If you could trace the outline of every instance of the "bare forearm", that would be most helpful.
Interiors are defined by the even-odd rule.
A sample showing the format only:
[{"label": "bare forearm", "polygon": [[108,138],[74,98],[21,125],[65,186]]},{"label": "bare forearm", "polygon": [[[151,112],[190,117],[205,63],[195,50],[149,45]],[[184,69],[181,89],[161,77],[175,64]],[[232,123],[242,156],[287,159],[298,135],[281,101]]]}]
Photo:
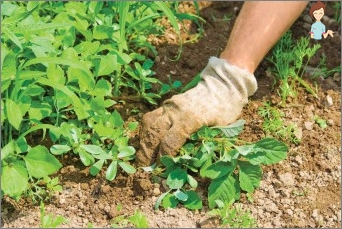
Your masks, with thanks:
[{"label": "bare forearm", "polygon": [[268,2],[245,2],[237,19],[226,47],[220,57],[225,59],[235,65],[248,70],[253,73],[266,54],[278,40],[290,27],[306,7],[307,2],[278,2],[274,1]]}]

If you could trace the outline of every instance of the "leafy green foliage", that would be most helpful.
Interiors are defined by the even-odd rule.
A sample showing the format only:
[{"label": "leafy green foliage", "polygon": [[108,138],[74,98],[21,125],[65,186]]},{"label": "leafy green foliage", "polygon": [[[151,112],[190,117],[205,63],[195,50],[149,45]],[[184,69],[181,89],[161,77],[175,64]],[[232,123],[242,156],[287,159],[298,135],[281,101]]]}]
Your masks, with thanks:
[{"label": "leafy green foliage", "polygon": [[171,207],[175,208],[179,203],[190,209],[202,209],[202,200],[195,191],[200,180],[200,177],[211,179],[208,189],[208,202],[209,208],[223,207],[225,203],[232,203],[240,198],[240,192],[247,192],[248,197],[259,187],[262,176],[262,170],[261,165],[268,165],[277,163],[287,157],[288,147],[283,143],[271,138],[266,138],[254,143],[247,143],[240,140],[236,137],[243,131],[244,120],[238,120],[237,122],[225,127],[203,127],[191,136],[189,141],[180,149],[180,156],[176,157],[164,156],[160,157],[161,166],[164,170],[161,176],[166,178],[166,185],[170,188],[156,200],[155,208],[158,209],[160,205],[165,208]]},{"label": "leafy green foliage", "polygon": [[[1,54],[1,74],[2,78],[1,91],[1,149],[2,194],[18,199],[24,192],[40,200],[47,193],[41,184],[52,185],[48,190],[59,189],[54,179],[48,178],[62,166],[57,158],[66,153],[75,153],[85,166],[90,166],[90,173],[95,176],[105,167],[107,180],[114,180],[119,169],[132,174],[136,170],[130,163],[135,154],[135,149],[129,145],[127,135],[137,127],[137,122],[125,123],[120,114],[113,107],[120,101],[123,91],[131,96],[139,97],[153,104],[157,104],[157,100],[162,95],[180,87],[179,82],[173,82],[172,87],[159,93],[152,90],[153,84],[163,84],[154,77],[153,66],[155,62],[146,56],[157,56],[156,48],[149,43],[147,38],[152,34],[161,35],[164,29],[159,22],[166,15],[177,34],[181,33],[177,22],[184,19],[199,20],[196,15],[178,13],[174,3],[138,1],[110,2],[64,2],[58,1],[26,2],[2,1],[1,6],[2,21]],[[35,148],[32,141],[27,138],[38,135],[45,140],[53,142],[50,151],[37,140]]]},{"label": "leafy green foliage", "polygon": [[272,107],[269,103],[264,103],[263,106],[259,107],[258,112],[259,115],[264,119],[263,124],[262,126],[267,135],[272,136],[280,140],[287,142],[291,142],[297,144],[299,144],[301,140],[296,136],[296,131],[298,131],[297,125],[293,123],[286,124],[283,120],[282,117],[284,117],[284,113],[276,107]]},{"label": "leafy green foliage", "polygon": [[303,70],[307,65],[310,59],[314,56],[316,52],[321,46],[318,43],[310,47],[310,39],[302,37],[295,43],[293,42],[291,32],[289,31],[283,35],[283,36],[278,42],[273,49],[271,58],[268,59],[275,65],[273,71],[275,72],[276,80],[279,84],[279,92],[281,96],[283,105],[288,97],[297,97],[296,86],[298,84],[304,87],[308,92],[317,97],[315,92],[302,78],[304,72]]}]

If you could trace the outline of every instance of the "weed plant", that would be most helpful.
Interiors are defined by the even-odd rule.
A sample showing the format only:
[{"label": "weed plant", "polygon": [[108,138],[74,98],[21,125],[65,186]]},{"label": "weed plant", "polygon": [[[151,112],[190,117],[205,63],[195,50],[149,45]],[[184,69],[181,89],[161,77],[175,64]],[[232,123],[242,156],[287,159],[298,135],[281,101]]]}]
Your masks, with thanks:
[{"label": "weed plant", "polygon": [[213,209],[208,213],[209,215],[218,216],[220,219],[222,228],[257,228],[257,224],[255,220],[251,215],[250,211],[248,210],[243,210],[241,206],[241,204],[231,205],[230,203],[226,203],[222,208]]},{"label": "weed plant", "polygon": [[317,97],[315,90],[308,84],[304,81],[302,77],[304,73],[304,69],[308,64],[309,60],[313,57],[317,50],[321,47],[320,44],[316,44],[311,47],[309,46],[310,40],[308,37],[304,37],[300,38],[297,42],[293,42],[291,31],[287,31],[273,49],[272,55],[268,60],[274,64],[274,69],[272,70],[275,74],[276,80],[279,84],[279,93],[282,99],[282,104],[284,105],[287,98],[290,97],[297,97],[297,91],[296,89],[298,85],[303,86],[308,92]]},{"label": "weed plant", "polygon": [[286,124],[283,119],[284,115],[282,111],[275,107],[272,107],[269,103],[265,102],[258,110],[258,114],[264,119],[262,127],[264,131],[265,131],[267,136],[271,136],[276,138],[282,141],[290,143],[299,144],[301,140],[300,139],[296,137],[296,133],[298,130],[297,125],[293,123]]},{"label": "weed plant", "polygon": [[[259,187],[262,176],[262,171],[261,164],[268,165],[276,163],[286,158],[288,149],[285,144],[272,138],[266,138],[254,143],[245,142],[236,137],[242,132],[244,124],[242,119],[226,127],[214,127],[210,128],[205,126],[191,136],[190,140],[180,149],[180,155],[176,157],[164,156],[160,157],[161,166],[153,169],[166,179],[166,185],[170,188],[158,198],[155,205],[155,210],[161,206],[164,208],[174,208],[180,204],[184,205],[187,209],[201,209],[203,205],[202,200],[196,190],[198,186],[198,182],[204,178],[210,180],[207,199],[209,208],[212,209],[216,207],[223,208],[226,203],[232,203],[240,198],[240,192],[246,192],[248,199],[252,201],[252,194],[257,187]],[[143,169],[151,171],[150,167]]]},{"label": "weed plant", "polygon": [[[120,99],[123,90],[128,91],[150,103],[156,104],[160,94],[167,93],[175,88],[169,88],[161,93],[152,91],[152,84],[161,84],[151,69],[155,62],[146,56],[157,55],[156,48],[147,41],[148,36],[152,34],[162,35],[163,27],[157,22],[166,16],[177,33],[180,34],[178,22],[184,19],[199,20],[199,16],[183,13],[179,13],[172,2],[124,1],[88,1],[84,2],[68,1],[29,1],[25,2],[1,1],[1,29],[2,27],[1,46],[1,173],[1,195],[7,195],[17,200],[25,193],[40,200],[47,192],[42,189],[42,184],[50,184],[45,178],[58,171],[62,166],[58,159],[65,154],[73,154],[79,157],[83,164],[90,167],[90,173],[95,176],[105,165],[107,180],[115,179],[118,168],[128,173],[134,173],[135,169],[129,162],[135,158],[135,150],[128,142],[128,134],[138,126],[136,122],[126,124],[114,106]],[[40,134],[42,139],[51,141],[52,146],[48,147],[39,142],[35,145],[26,139],[34,134]],[[172,87],[180,87],[176,82]]]}]

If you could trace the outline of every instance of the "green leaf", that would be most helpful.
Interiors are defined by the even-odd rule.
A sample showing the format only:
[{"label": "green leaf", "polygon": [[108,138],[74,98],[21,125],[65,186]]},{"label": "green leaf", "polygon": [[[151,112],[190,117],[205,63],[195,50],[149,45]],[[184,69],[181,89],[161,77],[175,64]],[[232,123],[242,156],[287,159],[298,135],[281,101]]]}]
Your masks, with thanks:
[{"label": "green leaf", "polygon": [[1,172],[1,189],[4,193],[4,194],[8,195],[13,198],[18,200],[23,192],[27,189],[28,181],[28,174],[26,169],[22,162],[23,161],[14,161],[14,162],[8,165],[2,165]]},{"label": "green leaf", "polygon": [[92,90],[95,88],[95,82],[93,76],[89,75],[84,71],[81,69],[76,68],[72,67],[69,67],[67,73],[69,80],[69,82],[73,80],[76,80],[78,83],[81,91],[83,92],[87,91]]},{"label": "green leaf", "polygon": [[181,201],[186,201],[188,199],[188,195],[181,191],[181,190],[178,189],[173,193],[176,198]]},{"label": "green leaf", "polygon": [[77,60],[72,60],[60,57],[37,57],[39,58],[34,58],[29,60],[24,64],[23,68],[27,67],[31,65],[38,64],[58,64],[65,65],[78,69],[82,70],[88,77],[89,79],[93,79],[93,75],[92,74],[89,70],[85,64]]},{"label": "green leaf", "polygon": [[99,63],[96,67],[96,76],[100,76],[107,75],[111,74],[117,67],[117,56],[115,55],[111,55],[109,54],[105,56],[102,56]]},{"label": "green leaf", "polygon": [[123,148],[120,148],[118,156],[118,158],[122,158],[130,156],[135,154],[135,152],[136,152],[134,147],[130,146],[127,146]]},{"label": "green leaf", "polygon": [[64,82],[64,73],[63,69],[59,66],[55,64],[49,64],[46,70],[47,77],[53,81],[58,82],[63,84]]},{"label": "green leaf", "polygon": [[115,179],[117,172],[117,161],[112,161],[110,165],[108,167],[106,173],[106,179],[110,181],[113,181],[111,180]]},{"label": "green leaf", "polygon": [[128,129],[131,131],[135,131],[139,123],[137,122],[129,122],[128,125]]},{"label": "green leaf", "polygon": [[44,85],[46,85],[58,90],[59,90],[66,94],[72,100],[74,108],[79,120],[81,120],[87,118],[89,115],[89,113],[84,110],[84,106],[86,106],[81,102],[80,98],[67,87],[65,85],[55,82],[50,82],[52,81],[44,78],[40,78],[38,81],[40,83]]},{"label": "green leaf", "polygon": [[10,124],[18,131],[23,118],[21,112],[21,110],[18,104],[17,104],[12,100],[8,98],[5,103],[5,110],[6,116]]},{"label": "green leaf", "polygon": [[110,83],[107,80],[101,79],[99,80],[98,80],[95,86],[94,90],[89,92],[90,95],[99,96],[108,96],[110,95],[112,91],[112,87]]},{"label": "green leaf", "polygon": [[168,175],[166,183],[168,185],[170,189],[178,189],[182,188],[185,183],[187,179],[187,174],[185,170],[178,168],[174,170]]},{"label": "green leaf", "polygon": [[155,205],[154,209],[157,210],[158,210],[158,209],[160,205],[160,204],[167,194],[169,194],[170,190],[164,193],[160,196],[158,198],[155,204]]},{"label": "green leaf", "polygon": [[99,13],[103,7],[103,2],[101,1],[90,1],[89,6],[88,8],[90,13],[94,13],[95,15]]},{"label": "green leaf", "polygon": [[19,22],[30,16],[32,12],[36,9],[39,4],[38,2],[36,5],[36,6],[31,9],[31,10],[23,12],[24,13],[15,13],[10,17],[6,17],[8,18],[3,19],[1,24],[3,28],[6,25],[12,24],[12,23],[14,24]]},{"label": "green leaf", "polygon": [[184,206],[189,209],[191,210],[202,209],[202,201],[198,194],[194,191],[192,190],[188,190],[190,191],[186,191],[186,193],[188,197],[188,199],[184,202]]},{"label": "green leaf", "polygon": [[106,112],[105,106],[104,99],[102,96],[98,96],[96,97],[91,99],[90,106],[93,112],[97,113],[98,114],[104,115]]},{"label": "green leaf", "polygon": [[52,155],[49,152],[45,146],[37,146],[33,148],[32,148],[24,158],[26,165],[28,171],[30,175],[36,178],[41,178],[49,175],[59,170],[62,166],[62,164]]},{"label": "green leaf", "polygon": [[5,35],[16,45],[20,48],[21,51],[23,48],[21,43],[18,37],[16,36],[15,35],[13,32],[6,27],[2,27],[2,31],[4,34]]},{"label": "green leaf", "polygon": [[136,226],[136,228],[148,228],[149,226],[148,227],[148,222],[146,216],[142,214],[139,210],[136,210],[133,216],[132,215],[129,219],[132,224]]},{"label": "green leaf", "polygon": [[136,172],[136,169],[131,165],[125,162],[121,161],[118,162],[118,163],[122,169],[126,172],[130,174],[132,174]]},{"label": "green leaf", "polygon": [[162,200],[162,205],[164,209],[171,208],[175,208],[178,204],[179,203],[178,199],[175,197],[176,196],[169,193],[165,193],[167,194]]},{"label": "green leaf", "polygon": [[165,155],[160,157],[160,161],[165,167],[169,167],[173,165],[175,165],[175,164],[174,160],[169,156]]},{"label": "green leaf", "polygon": [[51,114],[52,110],[51,105],[46,102],[32,101],[31,107],[29,109],[29,115],[30,119],[40,120],[44,118],[49,116]]},{"label": "green leaf", "polygon": [[101,40],[111,38],[114,31],[112,26],[101,25],[97,25],[93,30],[93,38],[96,39]]},{"label": "green leaf", "polygon": [[216,200],[220,200],[225,203],[229,203],[235,199],[239,199],[236,197],[240,195],[240,190],[239,185],[237,181],[234,177],[230,175],[231,176],[225,176],[218,179],[213,180],[209,186],[208,191],[208,196],[209,208],[212,209],[216,206]]},{"label": "green leaf", "polygon": [[16,141],[12,140],[10,142],[1,149],[1,159],[2,161],[6,159],[8,156],[12,154],[12,156],[15,152],[15,142]]},{"label": "green leaf", "polygon": [[215,179],[219,178],[228,174],[229,175],[233,172],[236,166],[236,162],[228,162],[218,161],[212,164],[208,167],[206,169],[202,174],[206,177],[210,178],[211,179]]},{"label": "green leaf", "polygon": [[239,177],[240,185],[241,189],[250,193],[254,192],[254,188],[259,187],[261,178],[262,178],[262,170],[260,166],[261,165],[252,165],[251,163],[244,161],[240,161],[238,162],[239,166]]},{"label": "green leaf", "polygon": [[45,93],[45,91],[43,87],[36,85],[30,85],[25,92],[26,95],[33,96],[38,96],[44,93]]},{"label": "green leaf", "polygon": [[187,180],[191,187],[195,189],[197,188],[198,184],[197,180],[195,180],[192,176],[188,174],[187,176]]},{"label": "green leaf", "polygon": [[86,152],[83,148],[79,148],[75,151],[77,151],[80,157],[80,159],[85,166],[88,166],[94,163],[95,161],[94,157],[90,154]]},{"label": "green leaf", "polygon": [[280,142],[272,138],[265,138],[255,143],[255,152],[257,153],[245,155],[244,157],[248,159],[250,163],[255,165],[258,164],[264,164],[268,165],[270,164],[274,164],[286,158],[287,156],[288,147],[282,142]]},{"label": "green leaf", "polygon": [[235,148],[238,152],[240,154],[244,156],[250,153],[253,153],[255,149],[253,148],[255,148],[255,144],[251,144],[249,145],[235,146]]},{"label": "green leaf", "polygon": [[95,155],[102,153],[105,153],[103,149],[100,146],[96,145],[85,145],[83,144],[79,146],[89,153]]},{"label": "green leaf", "polygon": [[114,142],[115,144],[120,150],[125,148],[126,146],[127,148],[128,142],[128,137],[120,137],[116,139],[115,140]]},{"label": "green leaf", "polygon": [[100,44],[99,40],[94,42],[84,41],[74,47],[75,51],[85,57],[87,57],[93,55],[98,51]]},{"label": "green leaf", "polygon": [[89,172],[91,175],[96,176],[99,172],[100,170],[101,172],[101,169],[104,163],[104,160],[100,160],[98,161],[91,166]]},{"label": "green leaf", "polygon": [[26,95],[24,95],[20,98],[19,107],[20,107],[22,116],[24,116],[29,109],[31,105],[32,101],[31,97]]},{"label": "green leaf", "polygon": [[225,127],[215,126],[211,128],[217,128],[221,130],[228,138],[230,137],[234,137],[240,134],[243,130],[245,121],[241,119]]},{"label": "green leaf", "polygon": [[51,146],[50,150],[52,154],[56,155],[60,155],[65,153],[71,150],[71,147],[67,145],[60,145],[56,144],[56,145]]},{"label": "green leaf", "polygon": [[150,59],[146,59],[148,60],[145,60],[142,67],[144,68],[142,69],[149,69],[153,66],[154,62]]},{"label": "green leaf", "polygon": [[115,110],[111,115],[110,120],[110,121],[114,128],[115,127],[119,127],[123,126],[124,122],[120,114]]}]

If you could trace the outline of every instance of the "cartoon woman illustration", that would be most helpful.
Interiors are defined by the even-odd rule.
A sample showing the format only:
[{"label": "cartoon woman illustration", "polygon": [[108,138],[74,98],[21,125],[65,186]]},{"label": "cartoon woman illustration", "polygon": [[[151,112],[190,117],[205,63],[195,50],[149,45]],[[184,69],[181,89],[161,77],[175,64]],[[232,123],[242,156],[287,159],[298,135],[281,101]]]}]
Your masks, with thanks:
[{"label": "cartoon woman illustration", "polygon": [[317,21],[313,24],[312,23],[310,35],[311,33],[311,38],[313,38],[316,40],[322,40],[322,34],[324,38],[327,38],[329,34],[332,38],[333,36],[333,32],[332,30],[328,30],[326,33],[326,28],[324,24],[321,21],[321,20],[324,15],[324,13],[326,5],[320,1],[319,1],[311,5],[309,12],[309,13],[312,19],[315,20]]}]

